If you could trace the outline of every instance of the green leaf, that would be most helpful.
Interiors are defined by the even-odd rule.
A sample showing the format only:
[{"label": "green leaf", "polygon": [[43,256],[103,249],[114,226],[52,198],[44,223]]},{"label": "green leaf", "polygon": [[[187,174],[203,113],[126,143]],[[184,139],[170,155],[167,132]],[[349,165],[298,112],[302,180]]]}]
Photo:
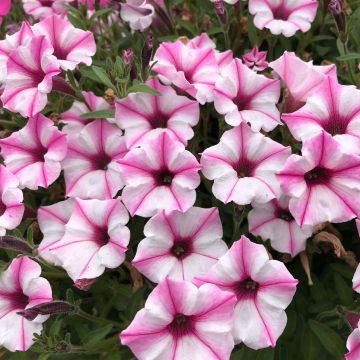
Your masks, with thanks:
[{"label": "green leaf", "polygon": [[[322,358],[325,350],[315,335],[310,329],[309,326],[305,325],[301,334],[301,345],[300,350],[302,355],[302,359],[311,360],[318,360]],[[297,340],[298,339],[294,339],[295,345],[299,351],[299,344]]]},{"label": "green leaf", "polygon": [[94,345],[98,342],[103,339],[109,334],[113,327],[111,324],[105,326],[94,330],[88,333],[87,340],[87,341],[85,344],[86,347],[90,347]]},{"label": "green leaf", "polygon": [[91,16],[90,21],[90,22],[94,21],[97,17],[102,17],[100,16],[108,15],[114,11],[110,8],[106,8],[108,9],[101,9],[97,11]]},{"label": "green leaf", "polygon": [[355,60],[360,59],[360,53],[351,53],[349,54],[343,55],[336,58],[336,60],[340,61],[344,61]]},{"label": "green leaf", "polygon": [[137,92],[147,93],[158,96],[159,96],[163,95],[158,91],[147,85],[143,84],[134,84],[128,89],[128,93],[132,93]]},{"label": "green leaf", "polygon": [[116,91],[116,89],[114,85],[112,83],[105,70],[97,66],[92,66],[92,68],[91,68],[97,77],[100,82],[109,88],[114,89],[112,90]]},{"label": "green leaf", "polygon": [[346,350],[345,348],[345,344],[341,337],[331,328],[317,321],[311,319],[308,323],[312,331],[326,350],[332,355],[338,358],[342,358]]},{"label": "green leaf", "polygon": [[338,296],[342,305],[348,306],[352,304],[353,300],[352,291],[352,286],[344,280],[342,276],[338,273],[334,273],[335,292]]},{"label": "green leaf", "polygon": [[104,110],[100,110],[83,114],[80,117],[83,119],[89,119],[114,118],[115,116],[115,112],[114,110],[106,109],[102,109]]}]

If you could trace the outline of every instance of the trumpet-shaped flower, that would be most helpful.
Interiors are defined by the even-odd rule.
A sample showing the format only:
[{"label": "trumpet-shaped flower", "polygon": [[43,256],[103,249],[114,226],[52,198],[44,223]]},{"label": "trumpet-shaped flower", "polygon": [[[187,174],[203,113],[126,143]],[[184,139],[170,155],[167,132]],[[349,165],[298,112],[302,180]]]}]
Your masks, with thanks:
[{"label": "trumpet-shaped flower", "polygon": [[0,193],[1,197],[0,202],[0,236],[4,236],[7,229],[11,230],[17,227],[20,223],[22,219],[24,213],[23,196],[22,192],[19,188],[19,182],[16,176],[11,173],[4,165],[0,165]]},{"label": "trumpet-shaped flower", "polygon": [[49,247],[50,252],[57,257],[61,265],[68,273],[71,278],[75,281],[81,279],[92,279],[98,277],[104,272],[105,268],[116,268],[124,261],[126,252],[130,237],[130,232],[126,225],[129,219],[128,213],[120,201],[120,199],[100,200],[95,199],[87,200],[76,199],[73,210],[69,219],[65,226],[65,231],[64,235],[60,241]]},{"label": "trumpet-shaped flower", "polygon": [[191,353],[192,359],[228,360],[234,344],[231,334],[231,330],[233,319],[235,296],[227,291],[222,291],[215,286],[210,284],[203,285],[199,288],[189,282],[181,280],[173,280],[166,278],[157,286],[149,296],[145,304],[145,308],[139,311],[130,325],[120,335],[121,343],[130,347],[138,360],[188,359]]},{"label": "trumpet-shaped flower", "polygon": [[295,293],[298,281],[293,278],[283,263],[275,260],[270,260],[265,247],[251,242],[247,237],[243,236],[235,242],[227,253],[219,259],[218,263],[214,265],[206,275],[193,280],[196,285],[201,285],[207,283],[213,284],[236,295],[235,316],[232,333],[236,344],[242,342],[247,346],[254,349],[265,348],[269,346],[275,347],[277,340],[283,331],[287,321],[285,310],[290,303]]},{"label": "trumpet-shaped flower", "polygon": [[214,94],[214,104],[217,111],[221,114],[225,115],[225,121],[232,126],[237,126],[242,122],[249,122],[254,131],[260,131],[261,128],[267,131],[274,129],[277,125],[281,124],[279,111],[276,106],[280,96],[280,82],[277,80],[269,79],[262,75],[257,74],[242,63],[240,59],[234,59],[229,65],[222,69],[221,74],[221,78],[216,82]]},{"label": "trumpet-shaped flower", "polygon": [[42,303],[52,301],[52,292],[49,282],[44,278],[40,277],[41,271],[41,267],[35,262],[27,257],[18,257],[13,260],[7,270],[0,275],[0,345],[11,351],[25,351],[29,349],[34,342],[33,338],[35,334],[40,334],[42,329],[42,323],[47,320],[48,316],[41,315],[37,316],[34,320],[30,321],[17,313],[26,309]]},{"label": "trumpet-shaped flower", "polygon": [[90,123],[83,128],[78,136],[70,136],[68,153],[62,164],[63,165],[66,188],[66,195],[72,197],[78,197],[86,199],[110,199],[114,197],[118,191],[122,189],[123,183],[117,160],[122,158],[127,152],[123,136],[120,129],[106,121],[101,120],[97,120]]},{"label": "trumpet-shaped flower", "polygon": [[18,131],[13,133],[8,137],[0,140],[1,154],[8,169],[19,178],[21,188],[27,188],[35,190],[40,186],[46,188],[51,184],[59,177],[61,170],[61,161],[65,158],[67,151],[67,142],[66,135],[59,131],[52,121],[41,114],[39,114],[34,117],[29,119],[25,127]]},{"label": "trumpet-shaped flower", "polygon": [[243,59],[246,66],[254,71],[262,71],[266,69],[269,65],[267,61],[266,62],[267,51],[259,51],[259,49],[256,45],[250,52],[243,55]]},{"label": "trumpet-shaped flower", "polygon": [[162,132],[156,138],[149,140],[139,148],[134,148],[127,153],[122,159],[118,161],[126,185],[122,193],[122,198],[124,203],[131,215],[139,215],[145,217],[150,217],[162,210],[170,211],[177,210],[184,212],[194,204],[196,197],[195,189],[200,185],[200,177],[198,173],[201,167],[194,155],[184,149],[184,146],[179,142],[174,141],[166,132]]},{"label": "trumpet-shaped flower", "polygon": [[263,240],[270,239],[272,248],[280,252],[290,254],[293,258],[300,252],[306,249],[306,241],[312,234],[312,226],[306,226],[300,227],[296,222],[294,218],[291,214],[288,208],[289,199],[283,195],[279,200],[275,199],[265,204],[254,206],[248,215],[249,228],[249,232],[257,236],[261,236]]},{"label": "trumpet-shaped flower", "polygon": [[280,170],[284,162],[290,156],[290,149],[281,145],[262,134],[253,132],[247,124],[242,122],[239,126],[224,133],[220,140],[220,143],[205,150],[201,157],[202,170],[206,178],[210,180],[215,180],[212,190],[215,197],[225,203],[233,201],[237,204],[242,205],[253,203],[264,203],[269,201],[274,198],[279,191],[279,187],[276,178],[275,173]]},{"label": "trumpet-shaped flower", "polygon": [[70,5],[71,0],[22,0],[23,4],[24,10],[27,14],[32,16],[36,19],[41,19],[53,14],[57,14],[64,15],[67,11],[65,5]]},{"label": "trumpet-shaped flower", "polygon": [[272,34],[277,35],[282,34],[287,37],[291,37],[299,30],[306,33],[310,28],[313,21],[316,15],[318,4],[318,0],[281,0],[272,0],[268,1],[258,0],[249,0],[249,11],[254,17],[254,25],[261,30],[265,28],[269,29]]},{"label": "trumpet-shaped flower", "polygon": [[92,57],[96,51],[96,46],[93,34],[89,31],[85,31],[74,27],[67,19],[55,14],[46,18],[33,26],[34,33],[40,36],[43,35],[49,40],[54,50],[53,54],[57,59],[62,69],[67,70],[74,70],[79,63],[82,63],[89,66],[92,62]]},{"label": "trumpet-shaped flower", "polygon": [[4,91],[1,97],[4,107],[14,112],[18,112],[25,117],[30,117],[34,116],[42,110],[47,105],[47,95],[52,89],[52,78],[60,73],[59,63],[53,55],[54,50],[48,40],[43,36],[34,36],[26,44],[15,49],[9,54],[7,65],[7,72]]},{"label": "trumpet-shaped flower", "polygon": [[65,225],[69,220],[73,210],[74,204],[73,199],[68,199],[49,206],[41,206],[38,211],[37,218],[40,230],[43,234],[43,238],[37,250],[40,256],[49,262],[56,265],[60,265],[60,263],[56,256],[51,253],[49,249],[62,239],[65,233]]},{"label": "trumpet-shaped flower", "polygon": [[350,220],[358,215],[360,211],[360,204],[358,200],[360,193],[360,158],[345,152],[337,141],[330,135],[324,131],[303,143],[302,155],[291,155],[287,160],[278,175],[281,187],[286,196],[290,196],[289,209],[299,225],[316,225],[327,221],[336,223]]},{"label": "trumpet-shaped flower", "polygon": [[154,7],[146,0],[127,0],[123,3],[121,5],[120,15],[123,21],[128,22],[132,30],[139,30],[142,32],[146,30],[152,23],[153,17],[155,13]]},{"label": "trumpet-shaped flower", "polygon": [[146,238],[141,241],[138,246],[136,255],[132,263],[137,269],[152,281],[159,282],[166,277],[191,281],[193,277],[205,274],[217,261],[218,257],[222,255],[227,251],[227,247],[224,241],[222,241],[222,226],[217,208],[204,209],[196,207],[193,207],[184,213],[178,211],[174,211],[167,213],[163,211],[151,218],[145,226],[144,231]]},{"label": "trumpet-shaped flower", "polygon": [[347,151],[360,154],[360,91],[353,86],[349,85],[340,85],[335,78],[328,76],[317,90],[315,94],[308,98],[306,104],[298,110],[292,113],[282,114],[282,118],[286,123],[293,136],[298,140],[304,141],[324,131],[332,135]]},{"label": "trumpet-shaped flower", "polygon": [[125,129],[125,139],[128,149],[140,145],[150,137],[156,135],[160,130],[164,129],[178,141],[186,145],[188,140],[192,138],[194,133],[191,127],[197,125],[199,118],[199,107],[198,103],[183,96],[178,96],[174,90],[170,87],[161,85],[157,79],[152,79],[147,82],[147,85],[159,91],[162,96],[140,93],[129,94],[125,99],[118,100],[116,104],[116,120],[120,128]]},{"label": "trumpet-shaped flower", "polygon": [[154,58],[155,64],[152,69],[158,73],[160,80],[167,84],[172,84],[186,92],[194,98],[201,104],[213,101],[213,91],[215,83],[219,75],[219,71],[214,49],[210,47],[204,48],[193,48],[184,44],[179,40],[172,42],[163,42],[155,53]]},{"label": "trumpet-shaped flower", "polygon": [[357,328],[355,328],[348,338],[347,341],[346,345],[348,350],[349,350],[347,354],[345,354],[345,359],[348,360],[358,360],[360,357],[360,322],[359,320]]}]

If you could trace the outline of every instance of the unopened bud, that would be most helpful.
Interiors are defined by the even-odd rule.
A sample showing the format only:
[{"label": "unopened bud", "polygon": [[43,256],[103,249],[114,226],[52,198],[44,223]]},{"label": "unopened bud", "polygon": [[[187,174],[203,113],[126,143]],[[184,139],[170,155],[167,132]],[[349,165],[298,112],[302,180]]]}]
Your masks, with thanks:
[{"label": "unopened bud", "polygon": [[331,0],[328,6],[328,7],[332,14],[339,32],[345,32],[346,27],[345,14],[344,16],[343,6],[343,2],[340,0]]},{"label": "unopened bud", "polygon": [[4,249],[8,249],[17,251],[17,252],[30,254],[32,253],[32,249],[30,245],[26,242],[25,241],[14,236],[6,235],[8,236],[0,236],[0,248]]},{"label": "unopened bud", "polygon": [[131,65],[133,63],[134,57],[134,53],[132,49],[128,49],[123,51],[123,60],[126,65]]},{"label": "unopened bud", "polygon": [[144,46],[142,50],[142,66],[144,70],[149,64],[152,56],[154,43],[154,37],[150,35],[149,35],[146,40]]},{"label": "unopened bud", "polygon": [[67,313],[74,310],[75,309],[74,305],[71,304],[63,301],[49,301],[51,302],[46,302],[42,303],[30,308],[18,312],[16,313],[31,321],[35,319],[38,315],[51,315],[63,313]]},{"label": "unopened bud", "polygon": [[227,13],[225,8],[224,3],[222,0],[218,0],[214,2],[214,5],[215,11],[219,19],[222,24],[226,24],[227,22]]},{"label": "unopened bud", "polygon": [[75,281],[74,286],[80,290],[84,291],[88,291],[94,283],[95,283],[96,279],[90,279],[82,278],[84,279],[79,279]]}]

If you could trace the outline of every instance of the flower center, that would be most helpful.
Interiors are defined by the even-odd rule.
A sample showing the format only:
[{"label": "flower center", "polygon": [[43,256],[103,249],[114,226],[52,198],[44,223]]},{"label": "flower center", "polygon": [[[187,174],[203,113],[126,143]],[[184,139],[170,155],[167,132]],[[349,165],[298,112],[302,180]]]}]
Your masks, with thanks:
[{"label": "flower center", "polygon": [[185,258],[186,257],[190,254],[191,250],[191,247],[189,241],[183,240],[179,241],[176,241],[171,249],[171,252],[176,258],[181,259]]},{"label": "flower center", "polygon": [[94,159],[95,167],[98,170],[107,170],[108,168],[108,166],[111,162],[111,157],[106,154],[101,154],[103,155],[100,155]]},{"label": "flower center", "polygon": [[157,181],[159,185],[167,186],[171,185],[174,175],[167,169],[160,169],[155,175],[156,181]]},{"label": "flower center", "polygon": [[109,229],[105,228],[98,228],[94,239],[97,244],[102,247],[103,246],[105,246],[110,241],[110,237],[107,231]]},{"label": "flower center", "polygon": [[41,146],[41,147],[37,148],[39,149],[33,150],[33,154],[32,152],[34,162],[45,162],[45,158],[44,157],[48,151],[47,149]]},{"label": "flower center", "polygon": [[13,310],[18,309],[25,309],[29,302],[29,297],[24,294],[23,292],[20,292],[18,293],[2,294],[1,297],[6,299],[9,300],[9,301],[11,305],[10,305]]},{"label": "flower center", "polygon": [[240,178],[247,177],[251,177],[253,173],[254,167],[254,165],[249,161],[245,159],[240,159],[238,163],[234,165],[234,168]]},{"label": "flower center", "polygon": [[328,182],[331,176],[330,172],[328,169],[321,167],[315,167],[315,168],[311,170],[304,174],[304,178],[307,183],[307,184],[311,185],[324,184]]},{"label": "flower center", "polygon": [[0,216],[2,216],[5,212],[7,208],[7,206],[2,202],[4,201],[0,200]]},{"label": "flower center", "polygon": [[161,113],[158,113],[157,115],[156,113],[150,121],[151,124],[153,129],[160,128],[165,128],[167,127],[168,117]]},{"label": "flower center", "polygon": [[294,220],[294,218],[290,212],[288,211],[290,210],[278,208],[276,212],[276,216],[279,218],[288,222],[290,222]]},{"label": "flower center", "polygon": [[337,116],[333,116],[325,123],[323,127],[325,131],[326,131],[332,135],[343,134],[345,134],[347,129],[348,122],[344,120]]},{"label": "flower center", "polygon": [[177,314],[176,314],[173,320],[168,326],[171,333],[176,337],[180,337],[185,335],[191,332],[192,330],[192,321],[191,317],[180,313],[179,313]]},{"label": "flower center", "polygon": [[237,107],[239,111],[240,111],[244,110],[249,109],[249,105],[251,100],[251,98],[247,97],[242,94],[240,94],[238,93],[236,97],[233,100],[234,103]]},{"label": "flower center", "polygon": [[252,298],[256,295],[259,288],[259,284],[250,278],[246,278],[246,279],[242,281],[235,286],[235,292],[237,296],[238,300],[246,298]]},{"label": "flower center", "polygon": [[280,6],[273,10],[273,13],[274,19],[279,20],[287,21],[290,14],[288,10],[281,4]]},{"label": "flower center", "polygon": [[41,6],[48,7],[52,7],[53,3],[53,0],[40,0],[40,2]]}]

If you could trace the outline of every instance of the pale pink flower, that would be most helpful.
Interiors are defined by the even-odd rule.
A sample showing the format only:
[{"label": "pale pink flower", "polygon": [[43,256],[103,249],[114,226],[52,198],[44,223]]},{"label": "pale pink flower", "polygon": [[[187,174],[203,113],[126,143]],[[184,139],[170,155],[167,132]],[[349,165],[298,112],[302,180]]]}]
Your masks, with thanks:
[{"label": "pale pink flower", "polygon": [[149,140],[139,148],[134,148],[127,153],[124,158],[118,161],[126,185],[122,193],[122,198],[124,203],[131,215],[139,215],[145,217],[149,217],[154,215],[159,211],[164,210],[168,211],[177,210],[184,212],[194,204],[196,197],[195,189],[200,185],[200,177],[198,173],[201,167],[194,155],[187,151],[181,143],[173,140],[166,132],[162,132],[156,138]]},{"label": "pale pink flower", "polygon": [[149,220],[144,229],[144,235],[147,237],[141,241],[138,246],[136,255],[132,263],[136,268],[153,282],[158,282],[162,280],[166,277],[191,281],[194,276],[204,275],[217,261],[218,257],[222,255],[227,251],[227,247],[225,243],[222,239],[223,232],[221,222],[217,208],[203,209],[205,208],[192,207],[184,213],[178,211],[174,211],[167,213],[163,211],[157,214]]},{"label": "pale pink flower", "polygon": [[47,105],[47,95],[52,89],[52,78],[60,73],[59,63],[53,55],[53,49],[51,45],[44,36],[33,37],[33,38],[23,46],[18,47],[10,53],[7,63],[7,73],[4,91],[1,97],[4,107],[14,112],[19,112],[22,116],[27,117],[34,116],[42,110]]},{"label": "pale pink flower", "polygon": [[239,126],[224,133],[218,144],[209,148],[204,151],[201,157],[202,170],[206,178],[210,180],[215,180],[212,190],[215,197],[225,203],[233,201],[237,204],[242,205],[253,203],[264,203],[269,201],[274,198],[279,191],[279,186],[275,174],[282,166],[284,162],[290,155],[290,149],[282,145],[259,133],[253,132],[247,124],[243,122]]},{"label": "pale pink flower", "polygon": [[190,355],[191,359],[228,360],[234,345],[231,330],[233,319],[235,296],[227,291],[222,291],[215,286],[210,284],[203,285],[199,288],[189,282],[181,280],[173,280],[166,278],[157,286],[149,296],[145,304],[145,308],[139,311],[128,328],[121,332],[120,337],[122,344],[130,347],[138,360],[148,360],[188,359]]},{"label": "pale pink flower", "polygon": [[286,123],[290,131],[295,138],[300,141],[304,141],[324,131],[332,135],[341,145],[345,149],[351,153],[360,153],[360,91],[355,86],[349,85],[341,85],[337,82],[336,78],[328,76],[314,94],[308,98],[305,105],[295,112],[286,114],[282,114],[282,118]]},{"label": "pale pink flower", "polygon": [[323,132],[306,141],[302,148],[302,156],[293,154],[288,158],[278,176],[283,193],[290,197],[289,210],[299,225],[316,225],[327,221],[336,223],[348,221],[360,214],[360,204],[358,200],[360,193],[360,157],[346,153],[338,142],[330,134]]},{"label": "pale pink flower", "polygon": [[242,57],[246,66],[254,71],[261,71],[265,70],[268,66],[269,65],[267,61],[266,62],[267,51],[259,51],[259,50],[258,46],[255,46],[250,52],[243,55]]},{"label": "pale pink flower", "polygon": [[33,26],[33,30],[35,34],[40,36],[43,35],[49,40],[54,49],[53,55],[57,58],[61,68],[65,70],[74,70],[78,64],[82,63],[88,66],[92,64],[92,57],[96,51],[96,44],[92,32],[83,30],[76,28],[65,18],[59,15],[54,14],[54,15],[49,16]]},{"label": "pale pink flower", "polygon": [[23,4],[24,10],[27,14],[32,16],[36,19],[41,19],[47,16],[54,14],[58,14],[62,15],[67,12],[65,5],[70,5],[71,0],[22,0]]},{"label": "pale pink flower", "polygon": [[310,62],[306,62],[297,57],[294,53],[285,51],[283,55],[273,62],[269,63],[269,66],[273,68],[278,76],[281,78],[289,93],[285,110],[288,112],[298,110],[311,95],[315,94],[318,88],[328,75],[336,78],[336,65],[322,66],[315,66]]},{"label": "pale pink flower", "polygon": [[146,0],[126,0],[126,2],[121,4],[120,15],[123,21],[128,22],[132,30],[139,30],[142,32],[146,30],[152,23],[153,17],[155,13],[154,7]]},{"label": "pale pink flower", "polygon": [[201,104],[213,101],[213,89],[216,81],[219,75],[219,71],[214,49],[210,47],[206,48],[193,48],[184,44],[179,40],[172,42],[165,42],[161,43],[154,56],[154,65],[152,69],[158,73],[160,80],[167,84],[172,84],[186,92],[194,98]]},{"label": "pale pink flower", "polygon": [[283,195],[279,200],[275,199],[265,204],[253,206],[253,209],[248,213],[249,232],[260,237],[264,240],[270,239],[272,248],[280,252],[290,254],[293,258],[300,252],[305,250],[307,239],[312,236],[312,226],[306,226],[300,227],[296,222],[294,218],[291,214],[288,208],[289,199]]},{"label": "pale pink flower", "polygon": [[56,265],[60,265],[60,261],[51,253],[49,249],[62,239],[65,233],[65,225],[69,220],[73,210],[74,204],[73,199],[69,199],[47,206],[41,206],[38,211],[37,218],[40,230],[43,234],[43,238],[37,250],[39,255],[48,262]]},{"label": "pale pink flower", "polygon": [[6,35],[5,39],[0,41],[0,82],[4,82],[6,78],[7,70],[7,63],[10,54],[12,50],[16,49],[21,46],[26,44],[33,36],[33,32],[28,22],[24,21],[21,26],[20,30],[12,35]]},{"label": "pale pink flower", "polygon": [[129,219],[128,213],[119,198],[107,200],[99,200],[95,199],[87,200],[76,199],[73,210],[69,219],[65,226],[65,233],[61,240],[49,248],[50,252],[57,257],[61,265],[73,280],[86,279],[92,279],[101,275],[105,270],[105,268],[116,268],[124,261],[126,252],[130,237],[130,232],[126,225]]},{"label": "pale pink flower", "polygon": [[153,137],[164,129],[176,140],[186,145],[188,140],[192,138],[194,134],[192,127],[198,124],[200,113],[199,104],[195,101],[189,99],[183,96],[178,96],[174,90],[170,87],[161,85],[157,79],[151,79],[146,84],[160,92],[162,96],[142,93],[131,93],[127,97],[116,102],[116,120],[119,127],[125,130],[125,139],[128,149],[140,145],[151,137]]},{"label": "pale pink flower", "polygon": [[11,230],[17,227],[21,222],[24,212],[23,198],[23,194],[19,188],[19,182],[16,176],[11,173],[4,165],[0,165],[0,196],[1,194],[0,203],[0,236],[4,236],[7,229]]},{"label": "pale pink flower", "polygon": [[267,1],[259,0],[249,0],[249,11],[254,17],[254,25],[261,30],[265,28],[269,29],[272,34],[277,35],[282,34],[287,37],[291,37],[299,30],[306,33],[310,28],[313,21],[316,15],[318,4],[318,0],[271,0]]},{"label": "pale pink flower", "polygon": [[34,342],[33,338],[35,334],[40,334],[42,329],[42,323],[47,320],[48,316],[38,315],[34,320],[30,321],[16,313],[42,303],[52,301],[52,292],[49,282],[44,278],[40,277],[41,271],[41,267],[35,262],[27,257],[18,257],[13,260],[7,270],[1,273],[0,278],[0,345],[11,351],[25,351],[29,349]]},{"label": "pale pink flower", "polygon": [[68,140],[68,153],[62,164],[63,165],[66,188],[66,195],[72,197],[78,197],[86,199],[109,199],[114,197],[118,191],[122,189],[123,183],[117,160],[122,158],[127,152],[122,132],[118,127],[106,121],[100,120],[96,120],[85,126],[77,136],[70,136]]},{"label": "pale pink flower", "polygon": [[352,333],[350,335],[347,340],[346,346],[349,351],[345,355],[345,359],[348,360],[359,360],[360,358],[360,320],[358,323],[358,327],[354,329]]},{"label": "pale pink flower", "polygon": [[261,128],[267,131],[273,130],[277,125],[281,124],[279,111],[276,106],[280,96],[280,84],[279,80],[270,79],[251,70],[238,59],[234,59],[229,65],[222,69],[221,76],[215,85],[214,96],[214,101],[215,109],[221,114],[225,115],[225,121],[232,126],[238,126],[241,122],[250,123],[253,131],[260,131]]},{"label": "pale pink flower", "polygon": [[0,140],[1,154],[8,169],[19,178],[21,188],[27,188],[35,190],[40,186],[46,188],[51,184],[59,177],[61,170],[61,161],[65,158],[67,151],[67,142],[66,135],[59,131],[52,121],[41,114],[39,114],[34,117],[29,119],[26,125],[18,131],[13,133],[8,137]]},{"label": "pale pink flower", "polygon": [[104,98],[97,96],[92,92],[83,91],[82,94],[87,102],[87,106],[84,102],[82,102],[75,100],[72,105],[70,109],[60,115],[60,121],[66,125],[62,129],[63,132],[70,134],[76,134],[80,132],[86,124],[90,123],[96,120],[108,121],[112,124],[115,120],[111,118],[103,119],[85,119],[81,118],[81,115],[91,112],[102,110],[114,110],[114,106],[106,102]]},{"label": "pale pink flower", "polygon": [[210,269],[209,273],[193,280],[196,285],[207,283],[213,284],[224,290],[234,293],[237,297],[237,303],[235,307],[235,318],[232,332],[236,344],[243,342],[247,346],[254,349],[265,348],[269,346],[275,347],[277,340],[284,330],[287,320],[285,309],[290,303],[295,293],[298,281],[294,279],[282,262],[269,259],[268,253],[263,245],[253,243],[243,235],[239,241],[235,242],[227,253]]}]

